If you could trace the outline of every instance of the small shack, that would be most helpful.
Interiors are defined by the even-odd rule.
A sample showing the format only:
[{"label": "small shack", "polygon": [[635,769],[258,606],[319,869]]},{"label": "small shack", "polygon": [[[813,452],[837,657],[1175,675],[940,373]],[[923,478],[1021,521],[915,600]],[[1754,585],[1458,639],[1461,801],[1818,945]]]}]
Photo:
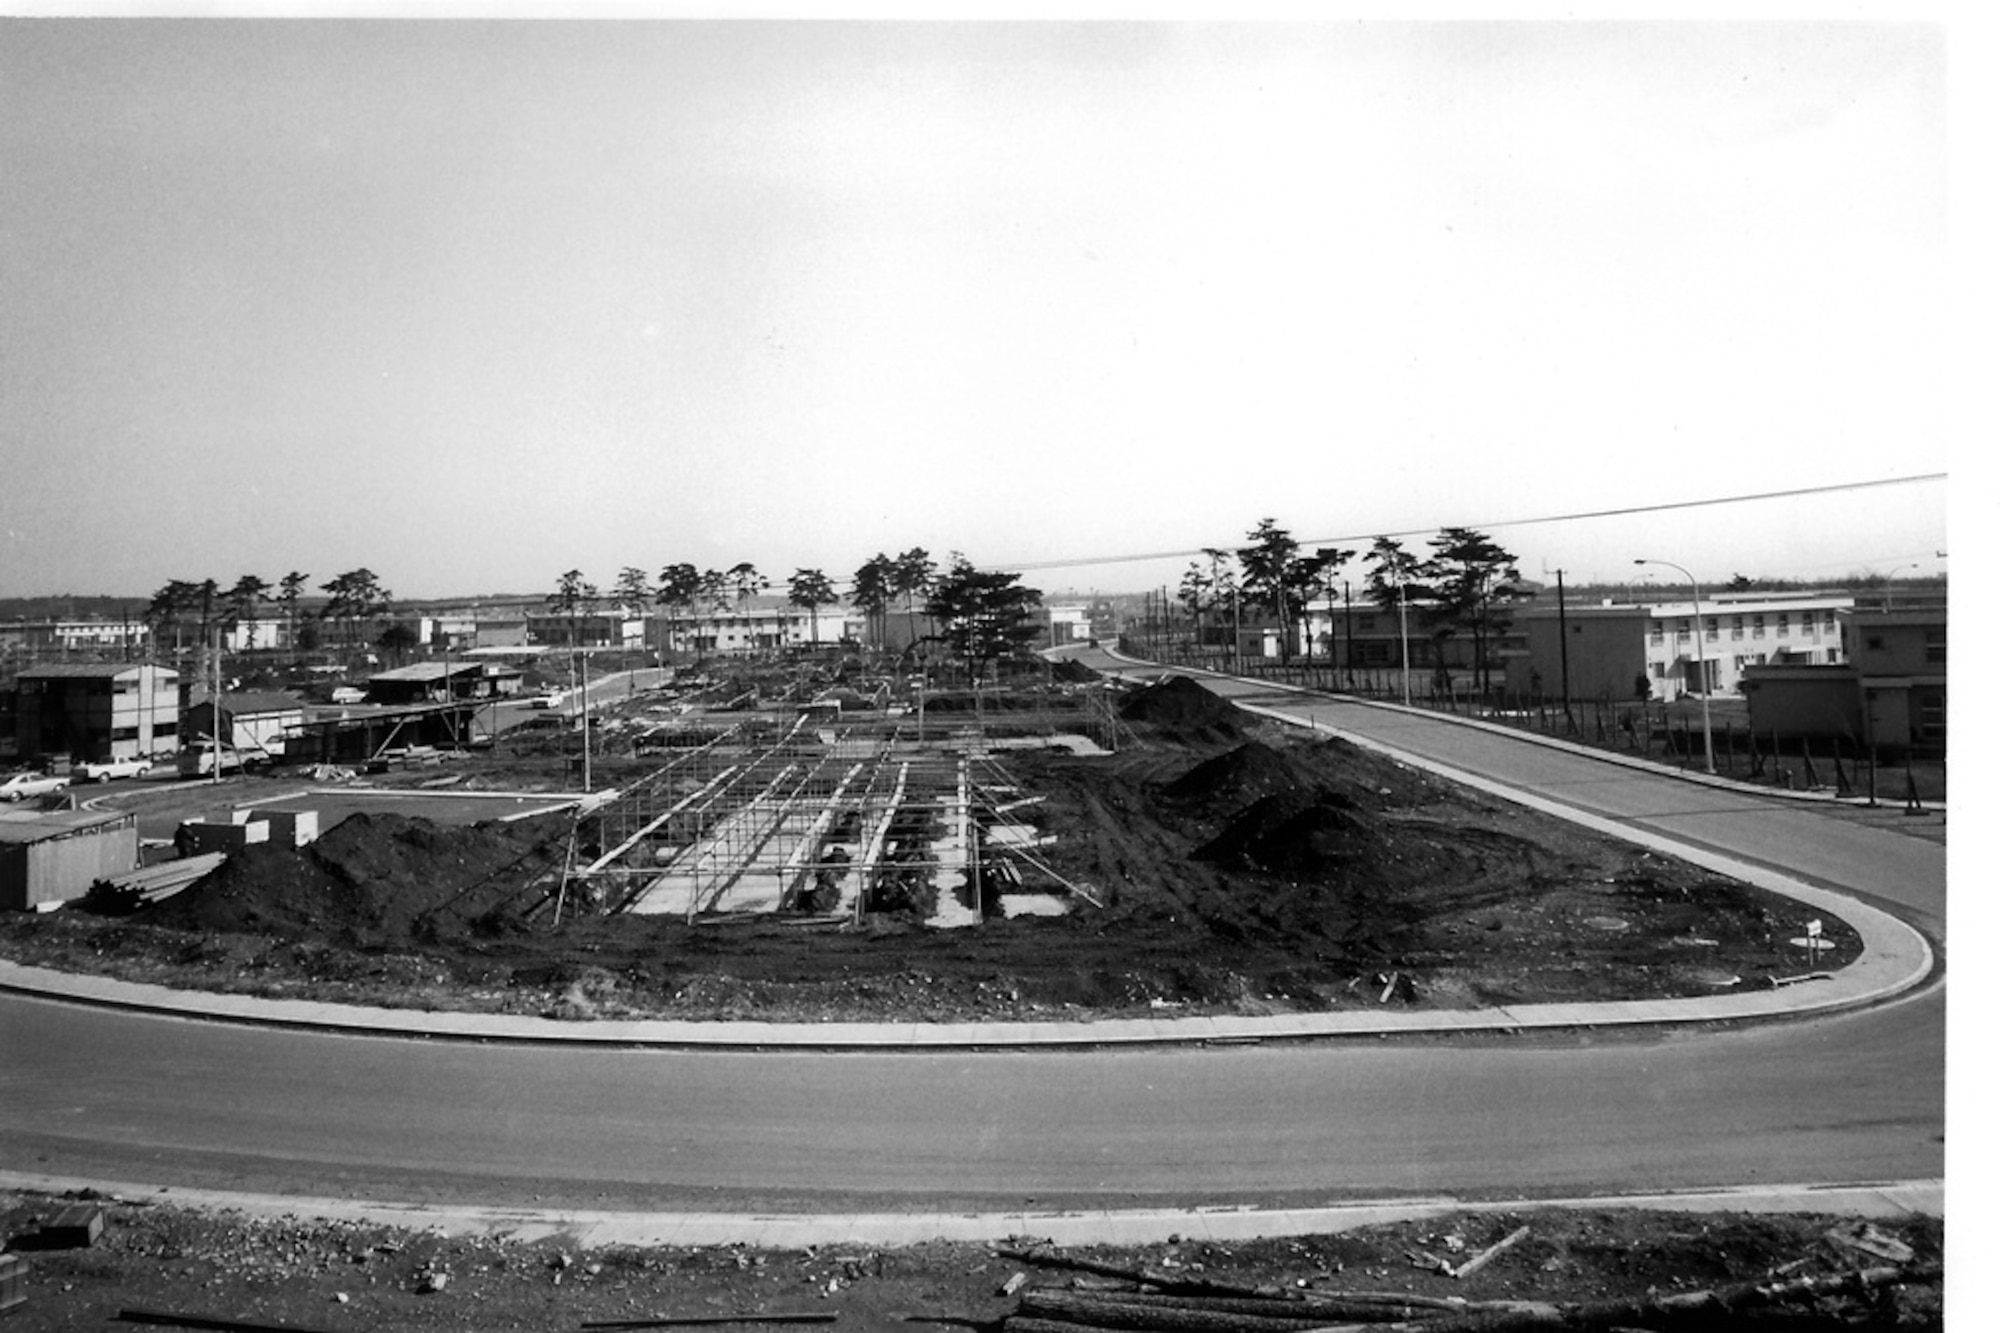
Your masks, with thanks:
[{"label": "small shack", "polygon": [[240,692],[221,694],[219,710],[216,699],[205,695],[194,700],[187,713],[185,731],[189,748],[200,748],[216,738],[224,749],[262,757],[282,756],[288,736],[297,732],[305,718],[305,705],[289,695],[272,692]]},{"label": "small shack", "polygon": [[0,910],[42,911],[85,896],[94,883],[133,871],[140,865],[140,841],[134,812],[90,810],[0,812]]}]

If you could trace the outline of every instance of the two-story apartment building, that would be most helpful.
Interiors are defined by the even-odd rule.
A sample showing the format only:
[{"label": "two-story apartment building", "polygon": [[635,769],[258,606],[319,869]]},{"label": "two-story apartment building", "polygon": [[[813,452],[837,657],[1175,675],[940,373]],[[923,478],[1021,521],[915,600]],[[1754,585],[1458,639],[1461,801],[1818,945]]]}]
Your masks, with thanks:
[{"label": "two-story apartment building", "polygon": [[[703,654],[734,655],[839,644],[849,636],[849,612],[839,606],[822,606],[814,613],[789,604],[777,605],[746,604],[726,610],[702,610],[675,619],[672,628],[673,642],[681,649]],[[655,617],[651,634],[655,642],[664,642],[669,629],[663,617]],[[892,616],[892,625],[903,618]]]},{"label": "two-story apartment building", "polygon": [[1539,606],[1512,612],[1522,651],[1508,659],[1509,689],[1557,694],[1566,677],[1571,698],[1675,698],[1688,695],[1738,693],[1749,670],[1770,664],[1828,665],[1844,660],[1840,617],[1854,602],[1845,594],[1722,594],[1699,602],[1620,603],[1608,600],[1593,606]]},{"label": "two-story apartment building", "polygon": [[1744,683],[1752,727],[1761,733],[1790,737],[1838,739],[1892,753],[1943,754],[1947,736],[1947,611],[1942,605],[1886,609],[1854,609],[1841,615],[1844,662],[1823,665],[1776,663],[1753,669]]},{"label": "two-story apartment building", "polygon": [[0,622],[0,655],[20,657],[65,657],[69,655],[132,654],[143,652],[151,641],[151,628],[139,619],[78,619],[31,620],[22,619]]},{"label": "two-story apartment building", "polygon": [[16,738],[18,752],[25,756],[67,754],[77,761],[166,755],[179,748],[179,676],[174,670],[151,663],[112,663],[49,664],[22,670],[17,679]]}]

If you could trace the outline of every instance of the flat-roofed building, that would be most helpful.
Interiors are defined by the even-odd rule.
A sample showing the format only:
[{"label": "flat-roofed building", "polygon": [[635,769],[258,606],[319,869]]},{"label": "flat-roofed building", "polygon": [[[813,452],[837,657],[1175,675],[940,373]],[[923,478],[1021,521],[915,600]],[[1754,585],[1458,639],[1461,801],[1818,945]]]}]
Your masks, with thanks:
[{"label": "flat-roofed building", "polygon": [[1844,655],[1839,616],[1853,606],[1853,598],[1843,594],[1724,594],[1711,598],[1641,603],[1604,602],[1590,606],[1520,608],[1512,612],[1522,651],[1508,659],[1508,688],[1558,696],[1567,670],[1570,698],[1676,698],[1686,695],[1739,693],[1747,671],[1765,665],[1823,665],[1840,663]]},{"label": "flat-roofed building", "polygon": [[1845,661],[1837,664],[1772,664],[1751,668],[1742,686],[1750,704],[1750,724],[1756,732],[1789,738],[1836,739],[1889,754],[1943,755],[1947,741],[1947,609],[1940,605],[1889,609],[1857,609],[1841,614],[1840,625]]},{"label": "flat-roofed building", "polygon": [[17,679],[16,744],[23,756],[67,754],[76,761],[168,755],[179,748],[179,676],[174,670],[150,663],[49,664],[21,670]]}]

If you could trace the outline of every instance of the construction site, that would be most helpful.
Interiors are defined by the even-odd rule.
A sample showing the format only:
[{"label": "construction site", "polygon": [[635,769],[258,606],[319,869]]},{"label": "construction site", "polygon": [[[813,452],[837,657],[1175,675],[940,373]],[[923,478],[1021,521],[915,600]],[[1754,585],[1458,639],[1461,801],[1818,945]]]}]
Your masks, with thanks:
[{"label": "construction site", "polygon": [[710,707],[693,698],[668,707],[668,720],[627,708],[608,722],[614,742],[638,759],[654,755],[659,765],[605,797],[579,804],[549,918],[581,913],[676,917],[693,924],[709,918],[772,914],[857,923],[873,912],[911,916],[932,927],[969,927],[988,917],[1061,914],[1076,899],[1104,905],[1088,885],[1060,874],[1039,852],[1046,839],[1029,818],[1039,800],[1008,767],[1007,755],[1040,748],[1093,756],[1115,747],[1118,724],[1106,688],[1004,694],[992,700],[952,694],[893,703],[886,682],[869,698],[848,690],[798,701],[794,685],[767,704],[753,690]]},{"label": "construction site", "polygon": [[[132,798],[142,832],[166,817],[140,800],[227,802],[215,820],[294,820],[316,810],[319,836],[244,844],[181,886],[0,920],[0,947],[11,957],[172,985],[358,1003],[558,1016],[917,1021],[1317,1010],[1357,1004],[1462,1007],[1535,1001],[1707,994],[1790,969],[1788,903],[1758,889],[1471,791],[1356,746],[1242,712],[1185,675],[1135,687],[1062,662],[979,691],[805,663],[730,670],[569,708],[519,713],[484,746],[345,772],[246,774]],[[1844,922],[1827,920],[1828,959],[1855,945]]]}]

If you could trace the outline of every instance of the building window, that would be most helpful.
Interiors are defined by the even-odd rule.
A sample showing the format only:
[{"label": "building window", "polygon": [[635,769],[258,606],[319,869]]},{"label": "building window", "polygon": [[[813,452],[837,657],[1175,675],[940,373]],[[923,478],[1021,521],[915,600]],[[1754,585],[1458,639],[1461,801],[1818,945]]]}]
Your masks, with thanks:
[{"label": "building window", "polygon": [[1755,615],[1752,619],[1752,638],[1757,639],[1765,638],[1765,618],[1761,615]]},{"label": "building window", "polygon": [[1788,613],[1780,613],[1777,618],[1777,637],[1788,637],[1790,632],[1789,617]]},{"label": "building window", "polygon": [[1656,621],[1651,624],[1650,631],[1650,640],[1653,645],[1659,646],[1664,644],[1664,626]]},{"label": "building window", "polygon": [[1719,621],[1713,616],[1705,619],[1705,631],[1704,636],[1707,641],[1714,642],[1719,639]]},{"label": "building window", "polygon": [[1940,629],[1925,629],[1925,659],[1927,664],[1943,666],[1946,662],[1946,630]]},{"label": "building window", "polygon": [[1742,640],[1744,629],[1744,624],[1742,616],[1731,616],[1730,636],[1732,640]]}]

